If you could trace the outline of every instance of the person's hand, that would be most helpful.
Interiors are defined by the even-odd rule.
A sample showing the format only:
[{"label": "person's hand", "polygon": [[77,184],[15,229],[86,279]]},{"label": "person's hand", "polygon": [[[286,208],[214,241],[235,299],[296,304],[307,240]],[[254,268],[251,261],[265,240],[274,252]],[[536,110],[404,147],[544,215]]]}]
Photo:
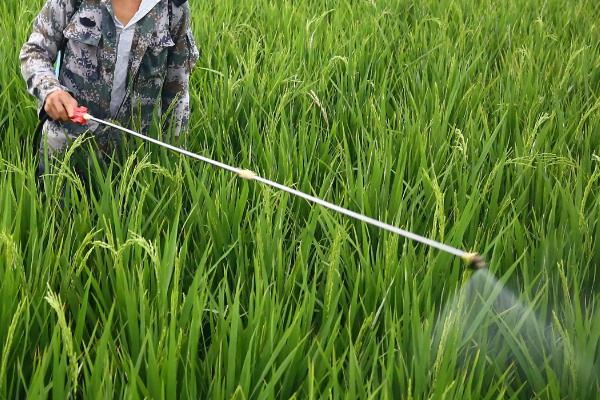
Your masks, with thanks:
[{"label": "person's hand", "polygon": [[78,107],[78,102],[67,92],[63,90],[58,90],[51,93],[47,96],[44,106],[44,110],[52,120],[65,122],[70,120],[74,113],[76,107]]}]

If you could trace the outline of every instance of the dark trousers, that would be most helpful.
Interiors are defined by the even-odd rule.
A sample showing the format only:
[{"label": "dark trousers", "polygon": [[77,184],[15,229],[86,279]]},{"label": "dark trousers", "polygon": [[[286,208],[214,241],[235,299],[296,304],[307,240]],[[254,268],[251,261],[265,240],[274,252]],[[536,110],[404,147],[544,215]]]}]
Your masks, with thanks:
[{"label": "dark trousers", "polygon": [[[97,174],[95,170],[99,168],[99,172],[106,173],[109,169],[108,167],[113,159],[114,154],[108,155],[100,150],[91,142],[75,150],[68,162],[81,181],[85,189],[88,196],[93,193],[98,195],[98,188],[94,181]],[[40,150],[37,158],[38,162],[36,170],[36,181],[38,189],[41,193],[48,194],[47,192],[50,188],[45,187],[44,179],[44,175],[52,173],[52,164],[59,161],[52,157],[46,158],[44,153]],[[64,184],[61,190],[61,196],[64,196],[65,189]],[[47,159],[48,165],[46,163]]]}]

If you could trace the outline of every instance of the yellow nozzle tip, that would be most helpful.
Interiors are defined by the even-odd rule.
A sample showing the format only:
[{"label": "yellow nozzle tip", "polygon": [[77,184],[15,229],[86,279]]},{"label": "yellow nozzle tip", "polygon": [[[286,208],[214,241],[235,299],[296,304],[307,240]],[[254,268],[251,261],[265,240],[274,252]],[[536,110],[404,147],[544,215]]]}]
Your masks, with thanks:
[{"label": "yellow nozzle tip", "polygon": [[476,270],[483,269],[487,268],[487,264],[485,260],[480,254],[476,253],[467,253],[461,258],[467,263],[470,268]]},{"label": "yellow nozzle tip", "polygon": [[250,180],[254,179],[257,175],[256,173],[250,170],[241,170],[238,172],[238,176],[244,179]]},{"label": "yellow nozzle tip", "polygon": [[85,120],[89,120],[91,119],[91,115],[87,113],[85,113],[84,115],[83,113],[83,117]]},{"label": "yellow nozzle tip", "polygon": [[473,262],[478,255],[479,257],[479,254],[477,253],[467,253],[462,257],[465,262],[469,263]]}]

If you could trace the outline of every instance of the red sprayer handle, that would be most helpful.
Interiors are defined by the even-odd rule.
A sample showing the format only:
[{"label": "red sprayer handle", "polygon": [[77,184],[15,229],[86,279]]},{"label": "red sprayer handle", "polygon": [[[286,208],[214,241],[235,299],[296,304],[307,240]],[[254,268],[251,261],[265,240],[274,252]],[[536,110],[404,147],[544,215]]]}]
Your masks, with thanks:
[{"label": "red sprayer handle", "polygon": [[75,108],[75,110],[73,116],[71,117],[71,121],[78,124],[82,125],[86,125],[89,119],[88,108],[83,106],[82,106]]}]

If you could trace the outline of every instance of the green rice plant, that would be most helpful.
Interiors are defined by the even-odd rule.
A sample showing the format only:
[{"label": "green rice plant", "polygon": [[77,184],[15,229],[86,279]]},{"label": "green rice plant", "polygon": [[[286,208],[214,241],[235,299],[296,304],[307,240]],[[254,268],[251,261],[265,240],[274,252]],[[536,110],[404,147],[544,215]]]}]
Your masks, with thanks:
[{"label": "green rice plant", "polygon": [[[448,0],[414,2],[406,0],[358,1],[340,0],[191,2],[195,36],[203,54],[191,80],[192,114],[189,133],[177,140],[181,146],[401,227],[487,256],[490,266],[489,281],[467,271],[453,258],[311,205],[305,202],[131,138],[112,160],[96,157],[91,141],[80,138],[70,152],[50,162],[43,180],[47,192],[38,191],[31,137],[36,124],[35,107],[19,74],[18,52],[43,1],[6,0],[0,3],[0,52],[5,59],[0,72],[0,397],[203,398],[254,399],[279,398],[450,398],[473,399],[511,398],[596,399],[600,390],[600,323],[597,267],[600,263],[600,180],[600,113],[599,6],[591,0],[534,0],[503,2]],[[472,294],[481,281],[492,282],[493,291]],[[175,142],[169,133],[154,129],[150,134]],[[85,168],[90,182],[82,181],[76,168]]]}]

